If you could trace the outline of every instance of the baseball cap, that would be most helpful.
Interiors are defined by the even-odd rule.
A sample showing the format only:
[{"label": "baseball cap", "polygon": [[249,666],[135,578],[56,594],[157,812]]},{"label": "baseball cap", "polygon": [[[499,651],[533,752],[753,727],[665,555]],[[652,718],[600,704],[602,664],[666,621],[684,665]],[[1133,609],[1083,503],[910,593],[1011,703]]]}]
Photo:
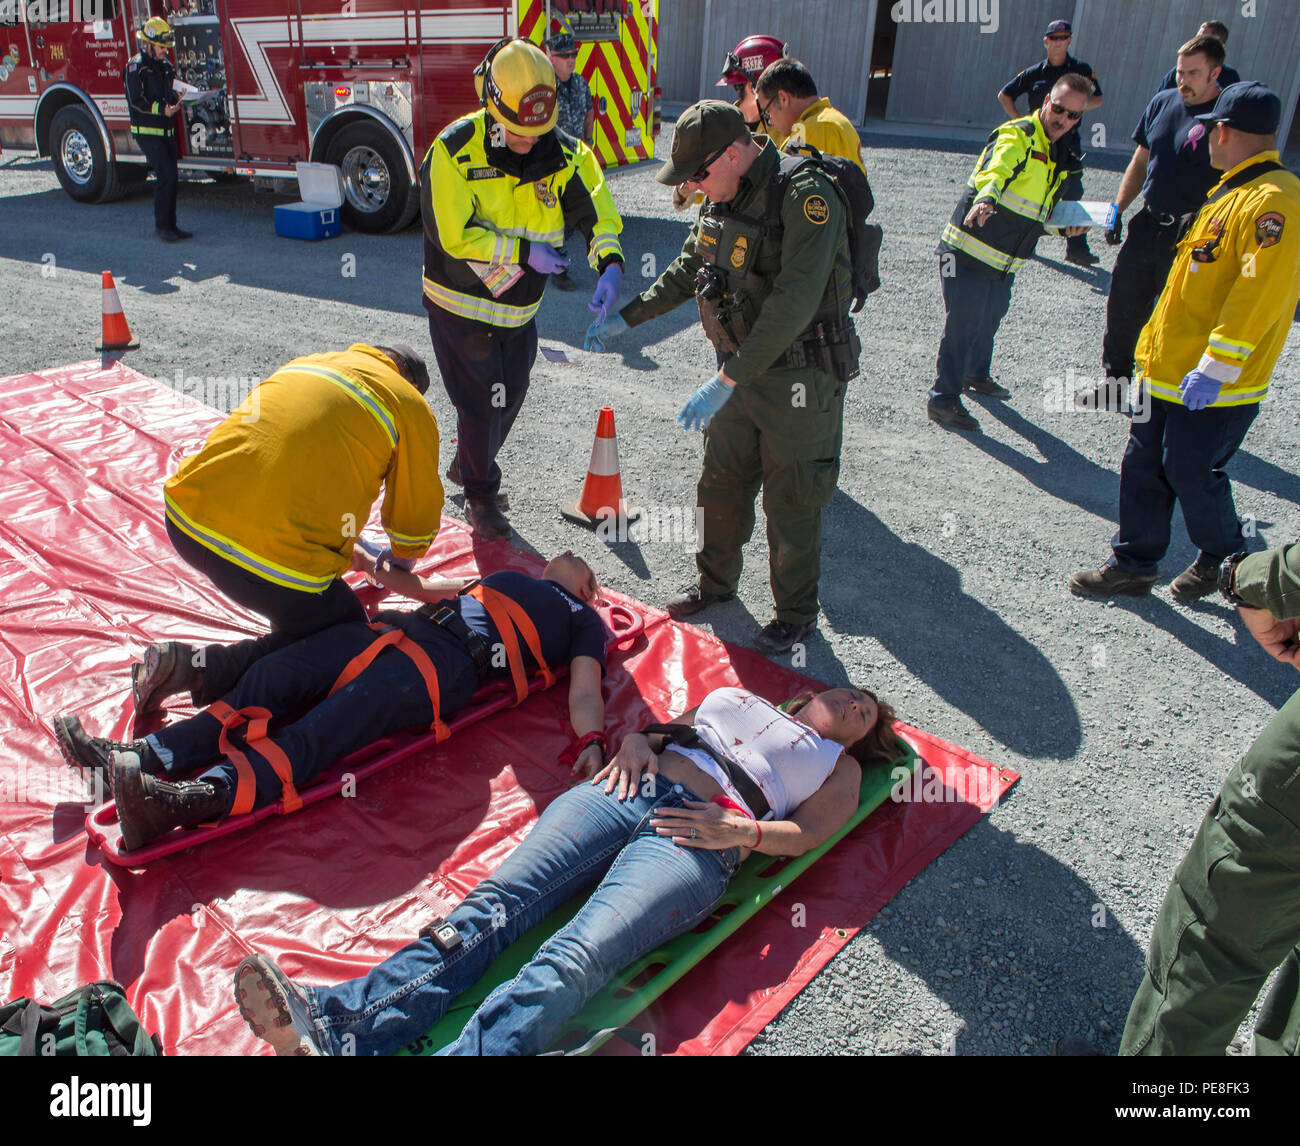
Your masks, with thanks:
[{"label": "baseball cap", "polygon": [[708,160],[745,135],[748,130],[742,113],[732,104],[716,100],[703,100],[687,109],[677,121],[672,142],[670,158],[656,174],[656,181],[670,186],[682,184],[691,178]]},{"label": "baseball cap", "polygon": [[549,52],[557,54],[576,52],[577,48],[576,38],[572,32],[560,32],[545,39],[543,46]]},{"label": "baseball cap", "polygon": [[1223,88],[1212,111],[1195,117],[1207,123],[1223,122],[1234,128],[1250,134],[1263,135],[1275,134],[1280,124],[1281,106],[1279,97],[1267,86],[1257,81],[1243,81]]},{"label": "baseball cap", "polygon": [[1044,34],[1048,36],[1056,34],[1068,34],[1072,35],[1072,26],[1067,20],[1054,20],[1048,25]]}]

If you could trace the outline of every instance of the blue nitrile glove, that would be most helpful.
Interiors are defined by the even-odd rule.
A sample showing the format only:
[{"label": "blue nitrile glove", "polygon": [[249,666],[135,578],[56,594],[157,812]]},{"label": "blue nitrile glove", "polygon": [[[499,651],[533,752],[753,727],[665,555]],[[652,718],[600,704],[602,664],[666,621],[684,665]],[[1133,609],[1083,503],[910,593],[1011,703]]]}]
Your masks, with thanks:
[{"label": "blue nitrile glove", "polygon": [[1216,400],[1223,386],[1222,382],[1198,370],[1192,370],[1184,378],[1180,386],[1180,392],[1184,406],[1190,410],[1196,411],[1204,409]]},{"label": "blue nitrile glove", "polygon": [[584,350],[599,352],[603,352],[607,343],[614,338],[626,332],[629,328],[625,320],[617,313],[607,317],[602,311],[588,328],[584,342]]},{"label": "blue nitrile glove", "polygon": [[617,301],[623,275],[622,266],[617,263],[611,263],[600,276],[592,299],[588,305],[590,310],[603,316],[613,309]]},{"label": "blue nitrile glove", "polygon": [[390,566],[410,572],[415,560],[395,557],[391,548],[386,546],[376,555],[376,568],[387,562]]},{"label": "blue nitrile glove", "polygon": [[678,413],[676,420],[688,430],[705,429],[713,417],[731,397],[734,387],[723,382],[719,376],[716,375],[695,392]]},{"label": "blue nitrile glove", "polygon": [[1123,221],[1122,213],[1116,203],[1111,203],[1107,217],[1107,224],[1104,236],[1107,244],[1113,246],[1120,245],[1122,241]]},{"label": "blue nitrile glove", "polygon": [[569,267],[569,259],[561,255],[551,246],[539,243],[531,243],[527,257],[527,263],[536,272],[547,275],[560,273]]}]

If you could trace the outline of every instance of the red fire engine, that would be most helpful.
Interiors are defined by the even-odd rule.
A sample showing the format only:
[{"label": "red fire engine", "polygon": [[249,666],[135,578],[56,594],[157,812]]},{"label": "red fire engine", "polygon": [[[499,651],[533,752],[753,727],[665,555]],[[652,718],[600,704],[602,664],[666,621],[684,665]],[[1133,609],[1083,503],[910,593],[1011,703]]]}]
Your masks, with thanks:
[{"label": "red fire engine", "polygon": [[477,106],[471,73],[494,41],[515,33],[539,43],[565,21],[579,42],[578,70],[589,81],[596,103],[595,150],[606,167],[651,158],[659,122],[656,97],[658,0],[417,0],[403,4],[389,0],[0,0],[0,145],[49,155],[64,191],[81,202],[105,202],[119,196],[125,183],[146,178],[145,160],[131,138],[122,78],[124,66],[138,50],[135,32],[149,16],[163,15],[174,30],[177,77],[207,97],[184,105],[178,143],[181,170],[292,179],[298,160],[338,165],[345,190],[344,219],[355,229],[376,232],[403,228],[418,214],[418,169],[424,153],[442,126]]}]

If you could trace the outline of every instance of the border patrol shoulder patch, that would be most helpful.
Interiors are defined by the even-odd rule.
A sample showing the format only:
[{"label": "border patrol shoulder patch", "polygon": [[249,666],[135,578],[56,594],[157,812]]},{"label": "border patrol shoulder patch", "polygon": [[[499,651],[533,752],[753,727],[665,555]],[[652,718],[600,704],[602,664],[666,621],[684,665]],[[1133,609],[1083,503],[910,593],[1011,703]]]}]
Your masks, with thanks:
[{"label": "border patrol shoulder patch", "polygon": [[829,220],[829,206],[827,200],[820,194],[814,194],[805,199],[802,206],[805,217],[812,223],[816,225],[823,225]]}]

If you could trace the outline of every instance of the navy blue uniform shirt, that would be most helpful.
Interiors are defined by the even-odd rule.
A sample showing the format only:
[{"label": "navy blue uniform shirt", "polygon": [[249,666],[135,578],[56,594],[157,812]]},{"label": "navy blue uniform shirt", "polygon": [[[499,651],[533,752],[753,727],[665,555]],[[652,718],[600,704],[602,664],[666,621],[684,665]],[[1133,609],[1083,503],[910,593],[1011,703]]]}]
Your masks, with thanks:
[{"label": "navy blue uniform shirt", "polygon": [[1198,209],[1221,175],[1210,163],[1207,125],[1193,117],[1212,111],[1218,96],[1200,105],[1186,106],[1177,90],[1160,92],[1150,101],[1132,135],[1134,142],[1150,150],[1150,154],[1142,194],[1147,207],[1156,214],[1185,215]]},{"label": "navy blue uniform shirt", "polygon": [[1102,92],[1090,65],[1067,55],[1065,63],[1058,66],[1050,65],[1046,58],[1019,73],[1001,89],[1001,93],[1010,97],[1014,102],[1022,95],[1029,95],[1027,111],[1031,113],[1041,107],[1044,99],[1064,74],[1081,74],[1093,82],[1096,96],[1101,96]]},{"label": "navy blue uniform shirt", "polygon": [[[555,583],[512,571],[491,573],[481,580],[484,585],[503,593],[523,607],[537,629],[543,655],[551,667],[566,665],[579,656],[593,657],[604,668],[606,661],[606,629],[598,613]],[[489,649],[500,640],[497,630],[480,602],[465,594],[444,603],[457,610],[468,627],[482,637]],[[520,645],[527,670],[532,673],[538,665],[522,639]]]}]

